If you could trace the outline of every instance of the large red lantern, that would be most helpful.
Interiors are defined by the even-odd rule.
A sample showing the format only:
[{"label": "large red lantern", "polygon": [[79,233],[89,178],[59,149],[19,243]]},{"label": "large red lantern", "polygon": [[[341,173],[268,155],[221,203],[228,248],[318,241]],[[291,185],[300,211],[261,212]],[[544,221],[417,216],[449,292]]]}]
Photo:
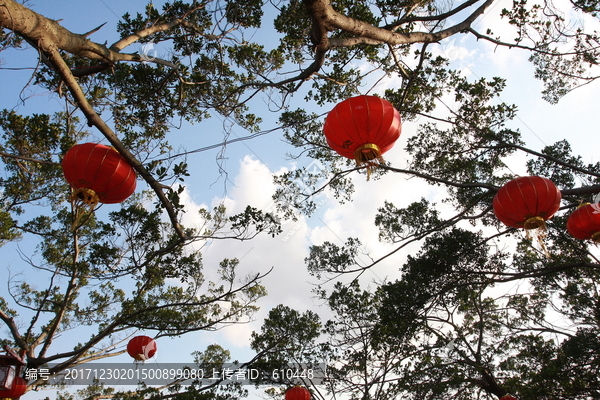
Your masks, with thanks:
[{"label": "large red lantern", "polygon": [[155,341],[151,338],[147,336],[137,336],[133,338],[128,342],[127,349],[128,354],[137,361],[145,361],[151,358],[156,354],[157,350],[157,345]]},{"label": "large red lantern", "polygon": [[585,204],[576,209],[568,218],[566,227],[570,234],[577,239],[586,240],[590,239],[596,243],[600,243],[600,207],[596,204]]},{"label": "large red lantern", "polygon": [[98,202],[107,203],[120,203],[130,196],[136,189],[136,174],[134,170],[127,162],[115,149],[101,144],[86,143],[73,146],[65,155],[62,162],[63,172],[66,180],[74,190],[73,199],[93,208]]},{"label": "large red lantern", "polygon": [[500,188],[493,200],[493,207],[495,215],[501,222],[510,227],[530,229],[545,228],[545,221],[552,217],[559,208],[562,196],[560,192],[553,182],[548,179],[537,176],[527,176],[525,177],[520,177],[510,181]]},{"label": "large red lantern", "polygon": [[311,396],[310,391],[304,387],[300,386],[296,386],[289,388],[285,393],[285,400],[310,400]]},{"label": "large red lantern", "polygon": [[328,145],[340,155],[350,159],[355,159],[359,166],[365,164],[372,166],[376,162],[383,162],[382,155],[393,147],[396,140],[401,136],[401,118],[399,113],[388,100],[374,96],[362,95],[347,99],[336,105],[327,115],[323,129]]},{"label": "large red lantern", "polygon": [[27,381],[21,377],[16,376],[13,381],[11,389],[5,390],[0,390],[0,398],[5,399],[18,399],[27,392]]}]

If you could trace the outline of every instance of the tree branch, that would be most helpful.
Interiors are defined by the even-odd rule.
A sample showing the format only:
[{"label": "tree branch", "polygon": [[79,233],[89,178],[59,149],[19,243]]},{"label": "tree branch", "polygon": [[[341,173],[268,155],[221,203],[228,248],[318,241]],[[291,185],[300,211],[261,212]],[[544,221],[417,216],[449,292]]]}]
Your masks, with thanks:
[{"label": "tree branch", "polygon": [[[331,6],[329,0],[303,0],[305,4],[313,22],[313,32],[316,31],[331,31],[336,28],[355,35],[359,38],[335,38],[329,39],[329,47],[339,47],[355,45],[358,43],[373,44],[397,44],[438,42],[457,33],[467,30],[471,25],[495,0],[487,0],[478,8],[460,23],[434,33],[422,32],[399,33],[374,26],[366,22],[351,18],[337,12]],[[314,26],[317,22],[317,27]]]},{"label": "tree branch", "polygon": [[10,331],[13,338],[19,347],[26,348],[27,344],[20,335],[19,330],[13,318],[0,309],[0,318],[7,326]]}]

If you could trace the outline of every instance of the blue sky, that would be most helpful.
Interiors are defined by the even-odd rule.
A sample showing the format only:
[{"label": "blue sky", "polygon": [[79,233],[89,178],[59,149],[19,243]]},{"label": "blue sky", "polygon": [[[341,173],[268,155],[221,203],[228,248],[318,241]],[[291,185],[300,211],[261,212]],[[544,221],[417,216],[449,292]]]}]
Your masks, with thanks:
[{"label": "blue sky", "polygon": [[[156,363],[191,361],[190,351],[204,349],[208,344],[217,343],[231,350],[233,358],[243,361],[252,357],[248,344],[250,332],[258,329],[268,310],[281,303],[300,310],[311,309],[324,311],[311,292],[315,280],[306,273],[303,260],[311,244],[319,244],[326,240],[341,244],[349,237],[359,237],[374,259],[392,250],[391,246],[378,242],[378,233],[373,223],[376,211],[387,200],[401,206],[424,197],[437,202],[443,197],[443,192],[414,179],[389,175],[380,180],[366,182],[363,175],[357,175],[354,201],[340,206],[328,193],[319,198],[320,210],[312,217],[284,224],[282,236],[275,238],[261,237],[248,242],[236,243],[216,241],[205,247],[205,265],[208,270],[224,257],[239,257],[243,272],[265,272],[273,266],[273,271],[264,281],[270,296],[260,301],[261,310],[253,323],[233,326],[216,332],[200,332],[177,338],[160,340]],[[460,69],[471,78],[502,76],[507,78],[507,87],[502,97],[503,101],[518,104],[518,116],[511,126],[520,130],[527,145],[536,150],[562,139],[569,140],[576,154],[581,154],[585,163],[600,161],[597,108],[599,87],[597,83],[579,89],[568,95],[557,105],[550,105],[541,99],[541,83],[533,79],[533,69],[527,61],[527,54],[518,50],[499,49],[463,36],[443,41],[436,50],[452,58],[452,66]],[[294,164],[284,157],[285,152],[292,150],[281,143],[281,133],[277,131],[252,140],[228,145],[226,167],[231,181],[223,182],[216,168],[218,149],[190,155],[188,159],[192,175],[186,183],[184,200],[190,209],[184,218],[184,224],[194,224],[193,209],[224,203],[233,214],[250,205],[263,209],[269,207],[274,189],[270,174],[310,164],[311,160],[301,159]],[[61,24],[72,31],[82,33],[107,22],[106,26],[90,37],[93,41],[113,43],[116,39],[115,28],[118,17],[128,11],[133,14],[143,8],[144,2],[106,0],[76,1],[61,0],[30,5],[32,9],[52,19],[62,19]],[[36,88],[26,86],[32,71],[0,69],[0,107],[13,109],[20,113],[47,112],[61,107],[57,97]],[[189,150],[222,142],[222,121],[215,118],[194,126],[185,126],[173,135]],[[413,247],[408,247],[363,276],[363,284],[396,278],[399,266]],[[407,162],[403,147],[421,121],[404,123],[402,136],[397,144],[385,157],[394,166],[404,168]],[[35,50],[1,53],[2,68],[34,67],[36,63]],[[4,281],[9,267],[12,271],[27,270],[12,245],[5,248],[3,262],[0,266],[0,279]],[[491,27],[497,35],[503,31],[494,15],[500,11],[500,5],[478,20],[477,29]],[[270,121],[265,102],[256,102],[254,112],[264,117],[263,129],[276,128],[276,115]],[[523,173],[525,157],[517,157],[511,165],[514,173]],[[383,80],[372,92],[381,94],[385,88],[394,85],[394,79]],[[30,400],[46,397],[47,393],[29,393],[21,399]],[[292,106],[306,106],[302,95],[292,99]],[[234,127],[231,138],[244,136],[250,133]],[[67,347],[75,339],[67,334],[59,340]],[[19,244],[21,252],[32,251],[25,241]],[[329,108],[312,106],[316,112],[325,113]],[[139,45],[133,45],[129,51],[140,51]],[[445,103],[451,105],[451,99],[444,99]],[[127,362],[126,355],[118,361]]]}]

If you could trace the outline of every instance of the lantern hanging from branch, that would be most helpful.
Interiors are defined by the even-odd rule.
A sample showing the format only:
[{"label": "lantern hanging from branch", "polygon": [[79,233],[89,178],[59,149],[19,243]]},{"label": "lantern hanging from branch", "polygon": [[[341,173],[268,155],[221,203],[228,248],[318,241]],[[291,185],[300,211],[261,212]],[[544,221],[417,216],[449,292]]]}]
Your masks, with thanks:
[{"label": "lantern hanging from branch", "polygon": [[507,226],[517,228],[524,228],[528,239],[535,238],[545,255],[550,256],[543,239],[546,233],[546,226],[545,221],[551,218],[559,208],[562,196],[560,191],[549,179],[537,176],[526,176],[511,180],[499,189],[493,200],[493,207],[496,217]]},{"label": "lantern hanging from branch", "polygon": [[285,400],[310,400],[311,396],[310,391],[304,387],[300,386],[296,386],[289,388],[285,393]]},{"label": "lantern hanging from branch", "polygon": [[137,336],[133,338],[128,342],[127,347],[127,351],[129,355],[137,361],[145,361],[151,358],[156,354],[157,350],[157,345],[155,341],[151,338],[147,336]]},{"label": "lantern hanging from branch", "polygon": [[578,239],[585,240],[589,239],[596,243],[600,243],[600,207],[596,204],[591,204],[587,203],[579,207],[572,213],[568,217],[566,226],[569,233],[574,237]]},{"label": "lantern hanging from branch", "polygon": [[495,215],[501,222],[510,227],[521,228],[528,230],[545,228],[545,221],[552,217],[559,208],[562,196],[560,192],[551,180],[546,178],[535,176],[518,177],[510,181],[500,188],[493,200],[493,207]]},{"label": "lantern hanging from branch", "polygon": [[5,399],[18,399],[27,392],[27,382],[22,377],[18,376],[13,379],[11,388],[7,390],[0,390],[0,398],[4,400]]},{"label": "lantern hanging from branch", "polygon": [[328,145],[339,154],[347,158],[356,160],[357,166],[366,165],[368,172],[375,166],[383,162],[382,155],[393,147],[396,140],[401,136],[401,118],[399,113],[388,100],[374,96],[362,95],[347,99],[336,105],[329,113],[326,118],[323,129]]},{"label": "lantern hanging from branch", "polygon": [[92,209],[100,202],[105,203],[119,203],[125,200],[136,190],[136,174],[134,170],[128,163],[115,149],[101,144],[91,143],[86,143],[73,146],[65,155],[62,162],[64,177],[73,189],[72,199],[81,206],[86,206]]}]

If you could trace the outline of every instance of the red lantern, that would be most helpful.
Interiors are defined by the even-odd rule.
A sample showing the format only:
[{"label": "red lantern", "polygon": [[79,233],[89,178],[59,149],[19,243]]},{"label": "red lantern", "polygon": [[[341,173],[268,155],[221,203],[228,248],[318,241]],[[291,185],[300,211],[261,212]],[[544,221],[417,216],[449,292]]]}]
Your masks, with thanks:
[{"label": "red lantern", "polygon": [[351,159],[355,159],[358,165],[367,164],[372,165],[374,160],[382,162],[382,154],[391,149],[401,133],[401,116],[389,101],[373,96],[362,95],[347,99],[336,105],[329,113],[326,118],[323,131],[329,146],[340,155]]},{"label": "red lantern", "polygon": [[518,399],[510,395],[505,395],[503,396],[498,400],[516,400]]},{"label": "red lantern", "polygon": [[86,143],[73,146],[65,155],[62,162],[63,171],[65,178],[74,190],[73,198],[92,208],[99,202],[106,203],[121,203],[135,191],[136,185],[136,175],[134,170],[120,154],[112,148],[101,144]]},{"label": "red lantern", "polygon": [[155,341],[151,338],[147,336],[136,336],[129,341],[127,347],[127,351],[129,355],[137,361],[145,361],[153,357],[156,353],[157,349],[157,345]]},{"label": "red lantern", "polygon": [[310,400],[311,396],[310,391],[304,387],[300,386],[295,386],[293,387],[288,389],[285,393],[285,400]]},{"label": "red lantern", "polygon": [[5,355],[0,355],[0,398],[3,398],[2,394],[5,393],[5,390],[10,390],[13,386],[17,377],[21,374],[21,370],[26,364],[22,357],[17,354],[6,345],[3,347],[7,354]]},{"label": "red lantern", "polygon": [[520,177],[510,181],[500,188],[493,200],[493,207],[495,215],[501,222],[510,227],[530,229],[545,228],[545,221],[552,217],[555,212],[559,209],[562,196],[560,192],[550,179],[536,176],[527,176],[525,177]]},{"label": "red lantern", "polygon": [[586,240],[590,239],[596,243],[600,243],[600,207],[596,204],[585,204],[576,209],[567,219],[567,229],[570,234],[577,239]]},{"label": "red lantern", "polygon": [[27,392],[27,381],[20,377],[15,377],[12,383],[12,387],[7,390],[0,390],[0,398],[7,399],[18,399]]}]

